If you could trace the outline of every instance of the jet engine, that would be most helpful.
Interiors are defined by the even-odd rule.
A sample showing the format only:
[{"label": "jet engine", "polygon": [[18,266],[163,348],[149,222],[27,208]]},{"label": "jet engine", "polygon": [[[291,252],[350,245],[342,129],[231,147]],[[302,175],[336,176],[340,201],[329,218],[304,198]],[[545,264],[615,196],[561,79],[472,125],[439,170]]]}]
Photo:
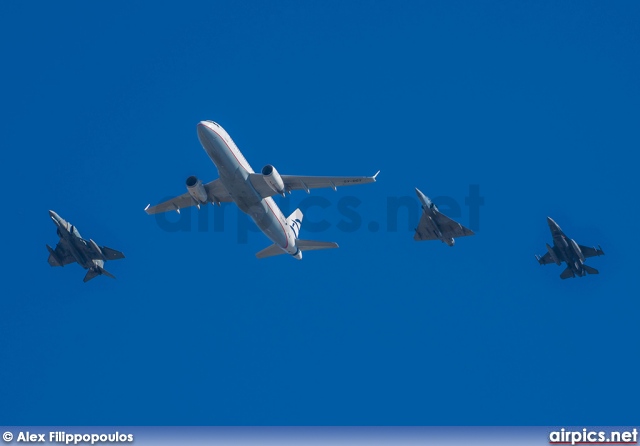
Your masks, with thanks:
[{"label": "jet engine", "polygon": [[285,188],[284,183],[280,175],[274,166],[270,165],[263,166],[262,173],[264,179],[272,190],[279,194],[283,196],[285,195]]},{"label": "jet engine", "polygon": [[201,181],[195,176],[191,176],[187,178],[186,183],[187,189],[190,195],[199,203],[207,203],[208,196],[205,188]]},{"label": "jet engine", "polygon": [[571,239],[571,244],[572,248],[582,263],[585,261],[585,258],[578,245],[575,241],[576,240]]},{"label": "jet engine", "polygon": [[102,251],[98,245],[91,239],[89,239],[89,244],[91,248],[94,252],[94,254],[98,256],[98,258],[104,260],[104,255]]}]

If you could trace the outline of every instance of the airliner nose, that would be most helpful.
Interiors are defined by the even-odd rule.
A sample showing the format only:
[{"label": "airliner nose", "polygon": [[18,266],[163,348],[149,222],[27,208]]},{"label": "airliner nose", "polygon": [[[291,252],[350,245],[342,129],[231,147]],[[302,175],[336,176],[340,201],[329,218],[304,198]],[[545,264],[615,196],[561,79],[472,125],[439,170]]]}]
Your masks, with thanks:
[{"label": "airliner nose", "polygon": [[197,126],[197,133],[200,138],[201,138],[211,133],[212,131],[207,121],[200,121]]},{"label": "airliner nose", "polygon": [[202,141],[203,137],[205,137],[206,136],[208,132],[208,128],[205,121],[200,121],[197,125],[197,134],[200,140]]}]

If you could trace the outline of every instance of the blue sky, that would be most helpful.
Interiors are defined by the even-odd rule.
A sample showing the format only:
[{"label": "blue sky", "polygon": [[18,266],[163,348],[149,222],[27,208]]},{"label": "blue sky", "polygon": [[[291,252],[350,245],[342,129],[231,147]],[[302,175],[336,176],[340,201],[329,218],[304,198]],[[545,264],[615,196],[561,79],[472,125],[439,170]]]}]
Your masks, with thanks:
[{"label": "blue sky", "polygon": [[[3,291],[0,301],[0,419],[7,425],[87,424],[142,425],[339,425],[632,424],[640,392],[636,357],[640,343],[636,237],[640,100],[640,6],[634,2],[397,2],[279,1],[122,4],[1,4],[0,9],[2,184],[5,193]],[[261,233],[252,232],[233,206],[225,206],[222,227],[214,229],[214,208],[167,216],[169,225],[143,213],[144,206],[184,192],[184,178],[193,174],[208,182],[218,175],[196,138],[196,123],[204,119],[216,120],[228,131],[256,171],[269,162],[284,174],[331,175],[381,175],[374,185],[294,194],[282,207],[326,203],[306,210],[301,237],[339,242],[340,250],[307,253],[301,263],[285,256],[259,261],[253,255],[270,243]],[[476,185],[483,199],[475,237],[460,239],[453,249],[438,242],[415,243],[405,208],[398,216],[398,230],[389,229],[390,201],[407,196],[418,207],[413,188],[459,205],[461,223],[470,224],[469,190]],[[49,208],[76,225],[84,237],[124,252],[127,259],[105,265],[118,279],[98,278],[84,285],[81,267],[50,268],[45,245],[57,242]],[[570,237],[585,245],[601,245],[607,255],[587,262],[602,274],[574,280],[559,280],[560,266],[539,267],[534,258],[551,239],[545,218],[552,215]],[[356,220],[344,216],[338,205],[357,201]],[[322,219],[330,225],[325,231],[310,231]]]}]

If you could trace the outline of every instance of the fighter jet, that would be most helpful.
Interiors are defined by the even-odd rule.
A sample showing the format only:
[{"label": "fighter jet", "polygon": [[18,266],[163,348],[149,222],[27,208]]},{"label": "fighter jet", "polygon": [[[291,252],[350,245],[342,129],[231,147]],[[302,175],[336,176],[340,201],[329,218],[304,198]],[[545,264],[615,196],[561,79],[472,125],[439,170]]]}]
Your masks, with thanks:
[{"label": "fighter jet", "polygon": [[423,212],[421,219],[414,235],[414,240],[418,241],[431,240],[439,240],[445,243],[449,246],[454,246],[455,242],[454,237],[460,237],[474,235],[474,232],[449,218],[440,212],[435,204],[416,187],[415,191],[421,203]]},{"label": "fighter jet", "polygon": [[598,248],[579,245],[572,239],[568,239],[559,226],[553,219],[547,216],[547,220],[553,239],[554,245],[552,248],[547,242],[546,247],[548,252],[542,256],[536,255],[536,258],[540,265],[545,265],[551,263],[559,265],[563,262],[567,263],[567,267],[560,276],[563,279],[585,276],[587,274],[599,274],[598,270],[585,264],[585,259],[590,257],[604,255],[603,251],[598,245]]},{"label": "fighter jet", "polygon": [[57,234],[61,238],[54,251],[48,244],[46,246],[50,254],[47,262],[53,267],[62,266],[76,262],[84,268],[89,270],[83,279],[85,283],[99,275],[105,275],[111,278],[116,278],[104,269],[104,262],[108,260],[115,260],[124,258],[123,253],[107,247],[99,247],[92,239],[86,240],[82,239],[76,227],[60,217],[58,214],[50,210],[49,214],[54,223],[57,227]]},{"label": "fighter jet", "polygon": [[[274,194],[284,196],[294,190],[304,190],[308,193],[315,188],[334,188],[375,182],[377,173],[370,177],[303,176],[297,175],[280,175],[273,165],[268,164],[256,174],[227,132],[216,122],[206,120],[198,123],[197,132],[201,145],[218,170],[219,178],[204,185],[196,176],[189,176],[186,181],[187,192],[179,196],[154,206],[148,205],[144,210],[149,214],[173,210],[179,213],[180,209],[191,206],[199,207],[209,203],[218,205],[222,202],[235,202],[241,211],[249,215],[260,229],[273,243],[255,255],[260,259],[287,253],[300,261],[303,251],[337,248],[337,244],[333,242],[303,240],[298,238],[303,215],[298,208],[286,219],[273,199]],[[264,137],[275,137],[271,134]]]}]

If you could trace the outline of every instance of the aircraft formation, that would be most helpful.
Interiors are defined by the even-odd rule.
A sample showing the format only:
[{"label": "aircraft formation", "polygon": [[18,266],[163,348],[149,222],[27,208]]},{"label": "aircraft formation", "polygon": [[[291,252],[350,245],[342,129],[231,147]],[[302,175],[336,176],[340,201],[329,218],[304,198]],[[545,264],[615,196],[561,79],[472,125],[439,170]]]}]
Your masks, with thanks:
[{"label": "aircraft formation", "polygon": [[[285,254],[300,260],[304,251],[320,250],[337,248],[338,244],[334,242],[299,239],[303,215],[299,208],[286,218],[273,199],[274,194],[284,196],[294,190],[304,190],[308,193],[314,188],[333,188],[365,184],[375,182],[379,172],[372,176],[356,176],[350,177],[282,175],[271,165],[266,165],[258,174],[253,170],[227,132],[217,123],[207,120],[197,124],[197,135],[203,148],[218,170],[219,178],[205,184],[195,176],[188,177],[186,181],[187,192],[154,206],[148,205],[145,209],[147,214],[171,211],[179,212],[182,208],[212,204],[219,205],[223,202],[234,202],[240,210],[249,216],[272,243],[255,255],[260,259]],[[63,266],[76,262],[88,271],[84,283],[100,275],[116,278],[104,269],[104,262],[124,258],[123,253],[107,247],[100,247],[92,240],[83,240],[76,228],[53,211],[49,211],[60,238],[55,250],[46,245],[50,254],[48,261],[51,266]],[[547,220],[552,234],[554,246],[547,245],[547,254],[535,257],[541,265],[566,262],[567,267],[561,275],[562,279],[598,274],[597,270],[584,264],[586,258],[603,255],[603,250],[579,245],[572,239],[568,239],[557,224],[549,216]],[[456,237],[473,236],[474,232],[443,214],[429,198],[416,188],[415,190],[423,212],[414,236],[415,241],[438,240],[450,246],[454,246]]]}]

